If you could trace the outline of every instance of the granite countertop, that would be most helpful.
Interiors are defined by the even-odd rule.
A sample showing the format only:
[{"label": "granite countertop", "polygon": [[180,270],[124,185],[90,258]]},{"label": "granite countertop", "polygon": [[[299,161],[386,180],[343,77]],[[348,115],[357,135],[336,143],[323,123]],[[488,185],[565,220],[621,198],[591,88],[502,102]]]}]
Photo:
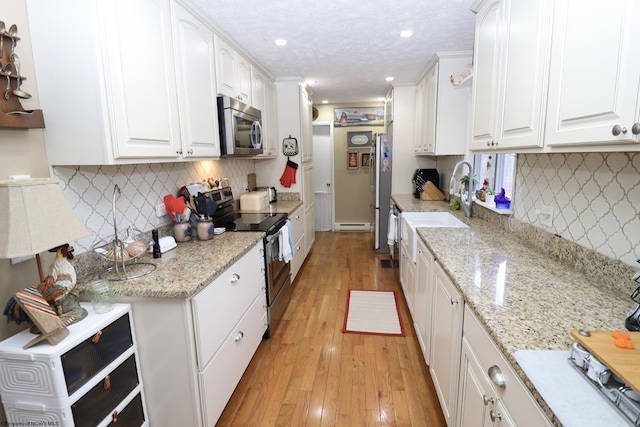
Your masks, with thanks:
[{"label": "granite countertop", "polygon": [[[607,330],[625,330],[624,320],[632,302],[624,291],[601,285],[591,276],[541,251],[505,230],[479,217],[466,218],[461,211],[453,211],[454,215],[469,225],[469,228],[417,228],[418,234],[437,259],[462,294],[466,303],[478,317],[497,345],[554,423],[558,421],[517,363],[514,354],[517,350],[532,349],[569,350],[572,341],[570,329]],[[449,211],[447,202],[427,202],[416,199],[411,195],[392,195],[394,202],[402,212]]]},{"label": "granite countertop", "polygon": [[[177,247],[162,254],[162,258],[154,259],[151,254],[146,254],[137,261],[156,264],[156,269],[149,274],[138,278],[120,281],[109,281],[116,296],[155,298],[189,298],[207,285],[239,259],[257,243],[262,241],[266,233],[260,232],[236,232],[229,231],[214,236],[212,240],[200,241],[195,238],[188,242],[178,243]],[[78,272],[77,287],[86,296],[90,282],[97,279],[102,270],[75,268]]]}]

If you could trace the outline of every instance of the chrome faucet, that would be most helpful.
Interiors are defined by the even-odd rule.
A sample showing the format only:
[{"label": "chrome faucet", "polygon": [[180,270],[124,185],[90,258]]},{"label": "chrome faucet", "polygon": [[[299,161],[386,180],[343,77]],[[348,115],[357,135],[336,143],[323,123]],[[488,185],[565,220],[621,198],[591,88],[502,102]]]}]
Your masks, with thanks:
[{"label": "chrome faucet", "polygon": [[469,161],[463,160],[457,163],[454,168],[451,177],[449,188],[449,199],[455,190],[456,175],[458,168],[464,164],[466,164],[469,170],[469,177],[467,185],[467,197],[466,202],[461,194],[461,206],[464,213],[466,217],[470,217],[471,215],[472,200],[473,178],[473,166]]}]

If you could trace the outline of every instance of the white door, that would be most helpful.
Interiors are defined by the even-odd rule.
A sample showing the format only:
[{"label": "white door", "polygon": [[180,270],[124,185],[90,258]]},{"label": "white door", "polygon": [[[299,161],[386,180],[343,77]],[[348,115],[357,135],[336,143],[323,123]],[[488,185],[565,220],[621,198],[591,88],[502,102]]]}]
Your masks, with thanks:
[{"label": "white door", "polygon": [[313,124],[313,141],[314,183],[314,193],[316,214],[315,217],[315,230],[322,231],[329,231],[333,230],[334,216],[333,167],[333,126],[332,122],[318,122]]}]

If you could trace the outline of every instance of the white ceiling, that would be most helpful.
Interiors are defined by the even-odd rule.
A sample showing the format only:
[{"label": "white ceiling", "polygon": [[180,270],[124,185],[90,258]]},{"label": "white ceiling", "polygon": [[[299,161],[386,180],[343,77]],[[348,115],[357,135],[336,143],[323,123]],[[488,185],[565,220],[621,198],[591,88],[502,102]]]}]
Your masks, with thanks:
[{"label": "white ceiling", "polygon": [[[434,52],[473,50],[474,24],[475,15],[469,10],[471,0],[332,0],[319,1],[299,0],[193,0],[220,28],[276,78],[298,76],[304,78],[312,90],[314,104],[326,99],[331,103],[368,102],[384,97],[390,85],[384,78],[392,75],[395,83],[415,82]],[[399,32],[406,29],[414,30],[414,36],[406,39],[399,37]],[[285,38],[289,43],[283,47],[276,46],[273,41],[278,38]]]}]

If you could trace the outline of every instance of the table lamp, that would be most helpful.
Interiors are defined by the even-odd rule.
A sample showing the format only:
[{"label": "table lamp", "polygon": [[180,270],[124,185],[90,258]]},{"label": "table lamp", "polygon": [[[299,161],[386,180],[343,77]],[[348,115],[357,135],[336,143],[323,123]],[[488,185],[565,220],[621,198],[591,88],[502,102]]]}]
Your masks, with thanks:
[{"label": "table lamp", "polygon": [[41,282],[45,281],[39,254],[61,245],[87,237],[92,234],[85,226],[73,210],[65,198],[58,180],[50,178],[35,178],[31,179],[10,180],[0,181],[0,258],[12,258],[35,255]]}]

